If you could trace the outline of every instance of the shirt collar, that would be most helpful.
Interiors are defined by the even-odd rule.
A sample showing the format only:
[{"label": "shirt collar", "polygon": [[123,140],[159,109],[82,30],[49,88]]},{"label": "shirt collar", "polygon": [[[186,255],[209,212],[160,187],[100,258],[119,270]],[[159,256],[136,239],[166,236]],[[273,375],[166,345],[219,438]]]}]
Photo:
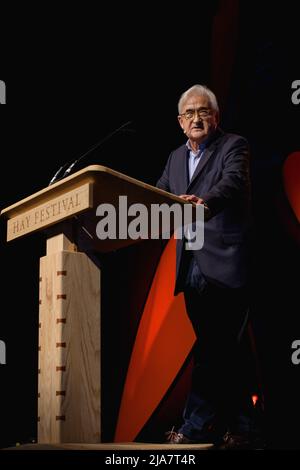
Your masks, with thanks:
[{"label": "shirt collar", "polygon": [[192,149],[189,139],[186,143],[186,145],[189,151],[190,151],[194,154],[196,155],[197,153],[197,155],[203,152],[206,146],[206,143],[204,142],[200,144],[197,152],[196,152]]},{"label": "shirt collar", "polygon": [[[215,135],[215,131],[213,131],[199,146],[199,148],[197,154],[198,154],[205,150],[205,149],[213,139]],[[192,148],[189,139],[186,143],[187,148],[194,153],[195,153]]]}]

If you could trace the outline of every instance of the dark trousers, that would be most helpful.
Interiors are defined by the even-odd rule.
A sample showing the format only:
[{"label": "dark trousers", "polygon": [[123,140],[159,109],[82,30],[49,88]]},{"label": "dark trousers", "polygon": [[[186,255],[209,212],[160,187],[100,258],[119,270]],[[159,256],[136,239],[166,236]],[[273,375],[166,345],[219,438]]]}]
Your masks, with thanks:
[{"label": "dark trousers", "polygon": [[183,417],[185,421],[179,431],[192,440],[201,440],[213,434],[222,434],[229,428],[232,432],[241,433],[250,432],[252,407],[250,392],[247,385],[247,375],[246,364],[241,353],[240,343],[247,324],[248,308],[248,302],[246,293],[244,289],[230,289],[208,284],[200,294],[197,289],[187,288],[184,294],[188,314],[193,325],[197,338],[193,351],[194,357],[194,365],[191,389],[186,404]]}]

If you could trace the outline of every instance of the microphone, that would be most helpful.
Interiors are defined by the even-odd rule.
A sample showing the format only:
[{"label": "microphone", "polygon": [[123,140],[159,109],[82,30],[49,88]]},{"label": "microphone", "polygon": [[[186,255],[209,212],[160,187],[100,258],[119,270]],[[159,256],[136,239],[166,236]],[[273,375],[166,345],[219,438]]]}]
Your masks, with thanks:
[{"label": "microphone", "polygon": [[[60,167],[49,182],[49,186],[53,184],[55,182],[68,176],[71,172],[74,166],[77,164],[86,157],[112,137],[127,127],[132,124],[132,121],[127,121],[127,122],[123,124],[119,127],[111,132],[106,136],[94,145],[86,152],[78,158],[79,159],[69,161]],[[62,176],[60,176],[62,172],[66,167],[67,167]]]},{"label": "microphone", "polygon": [[51,185],[57,180],[59,175],[64,168],[66,167],[69,162],[67,163],[66,164],[61,166],[54,175],[50,181],[48,185],[50,186]]}]

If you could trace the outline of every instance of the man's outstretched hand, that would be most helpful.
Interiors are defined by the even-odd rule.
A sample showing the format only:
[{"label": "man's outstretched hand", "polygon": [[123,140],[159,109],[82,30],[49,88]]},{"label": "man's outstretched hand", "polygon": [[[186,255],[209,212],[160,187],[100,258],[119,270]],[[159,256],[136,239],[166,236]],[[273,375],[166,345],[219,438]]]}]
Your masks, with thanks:
[{"label": "man's outstretched hand", "polygon": [[184,194],[179,196],[180,197],[187,201],[196,203],[197,204],[205,204],[203,199],[195,195],[188,195]]},{"label": "man's outstretched hand", "polygon": [[208,207],[203,199],[195,195],[189,195],[183,194],[179,196],[179,197],[189,202],[192,202],[198,205],[200,204],[204,206],[204,219],[205,221],[209,219],[211,217],[211,213],[209,207]]}]

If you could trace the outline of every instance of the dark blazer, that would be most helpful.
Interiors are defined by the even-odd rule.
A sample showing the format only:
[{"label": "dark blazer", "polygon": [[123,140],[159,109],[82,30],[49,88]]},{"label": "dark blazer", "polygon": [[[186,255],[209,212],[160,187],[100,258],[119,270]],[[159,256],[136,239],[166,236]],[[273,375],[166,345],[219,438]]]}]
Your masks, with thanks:
[{"label": "dark blazer", "polygon": [[[217,129],[206,147],[190,183],[188,181],[188,148],[183,145],[171,153],[162,175],[156,186],[177,195],[184,194],[194,194],[204,199],[211,212],[212,217],[204,224],[204,245],[201,250],[193,252],[204,276],[208,280],[227,287],[236,288],[244,286],[247,282],[248,254],[248,237],[250,222],[250,187],[249,164],[249,150],[247,141],[242,137],[237,135],[224,133],[221,129]],[[177,240],[176,281],[175,294],[184,289],[184,280],[182,276],[182,269],[185,240]]]}]

